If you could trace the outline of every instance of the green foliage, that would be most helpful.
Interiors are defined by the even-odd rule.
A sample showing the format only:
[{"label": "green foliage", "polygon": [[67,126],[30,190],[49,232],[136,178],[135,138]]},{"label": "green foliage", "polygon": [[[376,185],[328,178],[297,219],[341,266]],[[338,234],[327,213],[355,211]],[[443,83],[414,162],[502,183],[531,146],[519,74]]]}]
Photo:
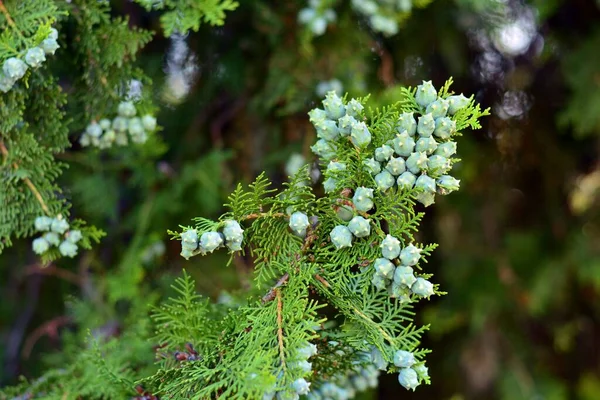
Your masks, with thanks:
[{"label": "green foliage", "polygon": [[[310,186],[309,167],[302,167],[277,195],[266,177],[262,174],[245,190],[239,185],[230,197],[227,206],[231,210],[219,220],[235,219],[244,226],[244,242],[255,261],[255,284],[247,304],[223,314],[215,313],[206,302],[200,302],[187,275],[177,284],[180,297],[157,311],[153,317],[159,328],[158,340],[173,352],[192,337],[203,338],[194,344],[200,354],[198,359],[177,367],[167,360],[157,375],[142,381],[154,393],[174,397],[213,398],[219,396],[230,398],[260,398],[274,392],[286,392],[292,383],[307,374],[286,367],[294,352],[309,340],[328,341],[333,336],[353,356],[377,347],[390,364],[397,349],[411,351],[420,362],[428,351],[417,347],[426,328],[413,325],[412,301],[390,300],[388,292],[376,290],[371,283],[374,260],[381,256],[380,242],[388,232],[400,238],[404,246],[414,242],[413,236],[423,215],[414,211],[414,199],[420,195],[419,189],[395,189],[387,193],[377,192],[375,198],[376,210],[370,213],[352,212],[368,217],[374,227],[368,241],[357,238],[349,249],[337,250],[331,245],[330,233],[341,221],[335,210],[343,203],[355,208],[345,192],[361,186],[374,187],[373,177],[364,168],[364,161],[377,146],[393,138],[399,113],[417,109],[413,90],[406,90],[404,98],[395,105],[369,111],[366,118],[372,137],[372,144],[368,149],[354,146],[349,139],[338,141],[335,159],[347,166],[339,180],[338,188],[325,197],[317,198]],[[191,229],[199,237],[208,232],[218,231],[222,223],[196,217],[194,227],[185,227],[181,233],[171,232],[174,239],[183,239]],[[316,219],[303,236],[289,230],[289,214],[298,210]],[[479,117],[489,114],[472,103],[455,116],[458,126],[477,125]],[[339,315],[325,328],[326,314],[318,314],[326,306],[334,307]],[[335,355],[325,353],[318,356],[319,364],[326,365],[335,363]],[[355,365],[338,366],[335,373],[350,374]],[[323,373],[318,371],[315,377],[307,377],[316,388],[326,382],[317,378]],[[423,255],[429,255],[436,245],[423,246]],[[320,295],[311,300],[308,295],[311,286]],[[446,97],[450,95],[449,83],[439,93]],[[201,248],[192,247],[192,256],[203,253]],[[395,373],[399,368],[392,367],[388,370]],[[428,279],[432,274],[419,274]]]},{"label": "green foliage", "polygon": [[220,26],[224,24],[226,12],[235,10],[239,5],[238,1],[230,0],[135,0],[148,10],[154,9],[161,10],[166,10],[161,17],[161,23],[167,37],[176,34],[186,34],[189,30],[198,31],[201,23],[207,23],[213,26]]},{"label": "green foliage", "polygon": [[600,119],[595,111],[600,105],[600,92],[591,88],[590,84],[591,82],[593,87],[598,85],[597,81],[600,70],[597,63],[593,62],[589,62],[589,57],[600,44],[600,31],[596,30],[573,50],[564,60],[563,65],[567,83],[571,92],[571,99],[566,108],[560,113],[558,121],[563,126],[572,126],[577,137],[583,137],[600,132]]},{"label": "green foliage", "polygon": [[[597,35],[598,5],[594,2],[541,1],[501,2],[491,0],[415,1],[411,13],[387,13],[398,22],[397,34],[384,35],[348,0],[319,2],[336,13],[319,36],[298,19],[301,10],[318,2],[244,2],[231,14],[218,2],[2,0],[7,12],[0,12],[0,72],[7,57],[22,57],[56,28],[60,48],[38,68],[30,68],[9,92],[0,94],[0,188],[0,386],[0,399],[37,398],[134,398],[169,392],[173,398],[234,391],[258,398],[264,392],[281,388],[300,372],[289,366],[295,355],[287,337],[308,339],[319,347],[307,379],[313,391],[333,384],[362,400],[398,397],[397,367],[373,392],[353,393],[352,381],[373,365],[365,353],[374,342],[391,359],[394,347],[409,348],[414,342],[418,360],[427,360],[432,382],[401,398],[596,399],[598,391],[597,321],[600,287],[600,171],[597,164]],[[435,282],[436,294],[449,293],[430,302],[404,304],[369,286],[371,266],[365,264],[379,253],[362,242],[380,242],[381,234],[373,224],[370,238],[353,240],[353,247],[335,251],[327,232],[344,221],[341,206],[351,198],[323,192],[309,147],[316,135],[305,114],[329,87],[356,99],[371,93],[364,117],[373,129],[377,146],[394,130],[389,122],[400,110],[420,111],[408,87],[431,77],[437,89],[448,74],[457,78],[452,87],[495,111],[478,132],[478,112],[457,118],[463,130],[453,174],[461,180],[461,191],[440,199],[424,214],[411,193],[394,190],[374,196],[378,206],[371,214],[381,229],[425,249],[416,274]],[[160,126],[144,145],[99,149],[79,147],[83,129],[95,121],[116,116],[118,103],[132,99],[141,112],[157,116]],[[83,240],[94,246],[72,258],[38,257],[33,252],[34,218],[46,214],[29,181],[53,216],[60,215],[88,230]],[[230,218],[240,219],[249,246],[237,253],[221,250],[185,261],[176,242],[168,242],[167,229],[221,230]],[[304,239],[289,232],[287,214],[297,209],[326,222],[313,232],[324,248],[313,246],[303,259],[289,259],[303,249]],[[336,155],[351,166],[340,178],[346,186],[373,182],[356,164],[367,152],[347,154],[346,146]],[[290,154],[301,154],[307,165],[288,183],[282,171]],[[225,12],[227,20],[216,29],[204,18],[207,7]],[[281,297],[284,347],[279,349],[276,287]],[[517,55],[507,52],[504,34],[527,46]],[[294,319],[313,308],[306,327]],[[278,378],[283,353],[287,371]],[[400,2],[374,1],[395,8]],[[183,267],[187,272],[171,286]],[[97,245],[101,227],[107,233]],[[264,217],[243,219],[252,212]]]}]

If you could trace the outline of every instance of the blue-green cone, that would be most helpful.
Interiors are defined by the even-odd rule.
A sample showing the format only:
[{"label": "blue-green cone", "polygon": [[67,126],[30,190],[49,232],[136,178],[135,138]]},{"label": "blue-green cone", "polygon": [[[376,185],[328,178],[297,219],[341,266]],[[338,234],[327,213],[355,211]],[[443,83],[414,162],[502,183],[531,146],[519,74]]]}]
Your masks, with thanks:
[{"label": "blue-green cone", "polygon": [[393,279],[394,275],[395,267],[393,263],[389,260],[385,258],[377,258],[374,263],[374,268],[377,274],[387,279]]},{"label": "blue-green cone", "polygon": [[394,281],[392,281],[390,285],[387,286],[389,297],[397,299],[401,303],[407,303],[411,302],[411,296],[410,288],[406,287],[405,285],[399,284]]},{"label": "blue-green cone", "polygon": [[319,139],[311,148],[313,152],[324,160],[328,160],[335,157],[337,146],[333,143],[327,141],[323,139]]},{"label": "blue-green cone", "polygon": [[136,114],[136,109],[134,105],[131,101],[123,101],[125,102],[121,102],[118,106],[118,114],[123,117],[130,118],[135,116]]},{"label": "blue-green cone", "polygon": [[435,193],[431,192],[421,192],[416,195],[415,199],[426,207],[428,207],[429,206],[435,202]]},{"label": "blue-green cone", "polygon": [[414,136],[416,132],[417,127],[417,123],[414,117],[412,112],[406,112],[400,115],[396,127],[398,133],[403,133],[401,132],[406,131],[410,136]]},{"label": "blue-green cone", "polygon": [[346,107],[346,113],[351,116],[356,118],[359,117],[361,112],[363,111],[364,107],[359,101],[355,99],[351,99],[348,103]]},{"label": "blue-green cone", "polygon": [[420,254],[422,250],[411,244],[402,249],[400,255],[400,259],[401,263],[405,266],[413,266],[417,264],[421,257]]},{"label": "blue-green cone", "polygon": [[90,123],[86,128],[86,133],[92,137],[96,137],[97,138],[101,136],[102,134],[102,129],[99,124],[94,121],[95,122]]},{"label": "blue-green cone", "polygon": [[338,225],[331,231],[330,236],[332,242],[337,249],[340,249],[346,247],[352,247],[352,233],[347,227],[342,225]]},{"label": "blue-green cone", "polygon": [[370,358],[372,363],[374,364],[377,369],[385,371],[387,368],[388,363],[381,352],[377,347],[373,346],[372,346],[370,354]]},{"label": "blue-green cone", "polygon": [[413,353],[411,352],[406,351],[402,350],[399,350],[394,353],[394,365],[401,368],[408,368],[415,364],[416,360]]},{"label": "blue-green cone", "polygon": [[62,219],[54,218],[52,222],[50,227],[51,231],[61,234],[65,233],[68,229],[69,227],[69,223],[64,219]]},{"label": "blue-green cone", "polygon": [[99,121],[98,124],[102,130],[106,130],[105,131],[110,129],[112,125],[112,122],[108,119],[104,118]]},{"label": "blue-green cone", "polygon": [[380,290],[383,290],[387,288],[388,282],[385,277],[379,274],[380,273],[375,273],[372,278],[371,282],[374,286]]},{"label": "blue-green cone", "polygon": [[410,155],[406,161],[406,168],[411,172],[416,175],[420,173],[423,170],[427,168],[427,163],[428,159],[426,154],[422,152],[415,152]]},{"label": "blue-green cone", "polygon": [[426,154],[427,155],[431,155],[436,149],[438,145],[437,141],[432,137],[422,137],[420,138],[419,138],[416,144],[415,149],[416,152],[422,152]]},{"label": "blue-green cone", "polygon": [[414,150],[415,145],[415,141],[406,131],[396,135],[392,142],[395,153],[403,157],[407,157],[411,155]]},{"label": "blue-green cone", "polygon": [[408,171],[406,171],[398,177],[397,182],[398,187],[402,189],[406,189],[408,190],[412,188],[413,188],[417,178],[414,174]]},{"label": "blue-green cone", "polygon": [[327,178],[323,183],[323,185],[325,193],[329,193],[335,191],[336,188],[338,184],[338,182],[336,179],[329,177],[331,178]]},{"label": "blue-green cone", "polygon": [[419,296],[427,298],[434,294],[433,284],[427,280],[423,278],[419,277],[413,284],[411,287],[411,291],[415,294]]},{"label": "blue-green cone", "polygon": [[40,45],[40,48],[42,48],[45,54],[49,54],[51,55],[55,54],[55,51],[60,47],[57,42],[57,40],[53,38],[47,38],[42,41]]},{"label": "blue-green cone", "polygon": [[375,160],[382,162],[389,160],[391,156],[392,156],[394,152],[393,148],[385,144],[380,147],[376,149],[375,150]]},{"label": "blue-green cone", "polygon": [[423,362],[420,364],[410,367],[417,373],[418,377],[422,380],[425,380],[429,378],[428,371],[428,369]]},{"label": "blue-green cone", "polygon": [[142,117],[141,121],[143,126],[145,130],[150,131],[154,131],[156,128],[157,122],[155,117],[151,115],[147,114]]},{"label": "blue-green cone", "polygon": [[57,246],[59,246],[60,242],[60,239],[58,234],[54,232],[48,232],[44,234],[43,237],[46,241],[52,245]]},{"label": "blue-green cone", "polygon": [[371,134],[367,126],[364,122],[359,122],[353,126],[351,132],[350,137],[353,144],[358,147],[366,147],[371,141]]},{"label": "blue-green cone", "polygon": [[46,59],[45,55],[44,50],[38,47],[34,47],[27,50],[25,57],[25,61],[30,67],[35,68],[39,67]]},{"label": "blue-green cone", "polygon": [[413,369],[409,368],[404,368],[400,370],[398,378],[399,383],[404,387],[410,390],[414,390],[418,385],[419,387],[419,382],[417,374]]},{"label": "blue-green cone", "polygon": [[195,229],[191,229],[184,232],[182,232],[180,236],[182,241],[182,248],[191,251],[196,250],[198,247],[198,235],[196,230]]},{"label": "blue-green cone", "polygon": [[297,355],[300,359],[304,359],[305,360],[317,354],[317,347],[314,343],[307,342],[306,344],[301,347],[297,349]]},{"label": "blue-green cone", "polygon": [[367,170],[371,175],[375,175],[379,173],[381,170],[381,164],[378,162],[373,158],[369,158],[363,161],[363,163]]},{"label": "blue-green cone", "polygon": [[59,252],[60,252],[62,256],[72,258],[76,256],[78,248],[76,244],[72,243],[69,241],[65,240],[60,244],[59,248]]},{"label": "blue-green cone", "polygon": [[130,135],[133,136],[142,136],[145,132],[140,118],[136,117],[129,119],[128,123],[128,127],[127,129]]},{"label": "blue-green cone", "polygon": [[449,106],[448,111],[450,115],[454,115],[457,111],[465,107],[469,104],[470,100],[468,98],[461,94],[462,95],[457,95],[449,96],[447,99],[449,103]]},{"label": "blue-green cone", "polygon": [[400,157],[396,158],[392,157],[391,158],[386,165],[386,170],[390,172],[392,175],[397,176],[401,174],[406,171],[405,160]]},{"label": "blue-green cone", "polygon": [[317,137],[330,141],[336,140],[340,135],[339,130],[335,121],[329,120],[324,120],[314,124],[315,128],[317,132]]},{"label": "blue-green cone", "polygon": [[456,133],[456,122],[452,120],[447,117],[443,117],[437,119],[435,123],[435,129],[433,133],[435,136],[441,139],[446,139],[450,138],[452,134]]},{"label": "blue-green cone", "polygon": [[449,101],[445,99],[439,98],[427,106],[426,113],[431,113],[434,119],[436,118],[445,117],[448,111],[449,107]]},{"label": "blue-green cone", "polygon": [[350,135],[352,128],[352,126],[358,122],[353,116],[349,115],[345,115],[338,120],[338,129],[341,136],[346,136]]},{"label": "blue-green cone", "polygon": [[81,240],[83,236],[80,230],[71,230],[67,232],[65,236],[67,240],[74,244]]},{"label": "blue-green cone", "polygon": [[437,92],[431,81],[423,81],[423,83],[417,86],[415,97],[416,102],[422,107],[427,107],[431,103],[437,99]]},{"label": "blue-green cone", "polygon": [[355,191],[353,198],[353,203],[356,209],[360,211],[366,212],[372,209],[374,205],[373,200],[373,189],[364,187],[358,187]]},{"label": "blue-green cone", "polygon": [[456,153],[457,147],[457,143],[453,141],[448,141],[450,142],[446,142],[439,144],[434,153],[435,155],[439,155],[446,158],[449,158]]},{"label": "blue-green cone", "polygon": [[438,175],[448,172],[451,168],[450,160],[442,156],[438,155],[431,155],[428,160],[428,174],[439,176]]},{"label": "blue-green cone", "polygon": [[422,175],[417,178],[417,179],[415,183],[415,187],[420,188],[425,192],[430,192],[435,193],[436,188],[436,184],[434,179],[426,175]]},{"label": "blue-green cone", "polygon": [[244,238],[244,231],[238,222],[231,219],[226,221],[223,225],[223,236],[225,236],[225,241],[229,246],[229,242],[241,242]]},{"label": "blue-green cone", "polygon": [[50,244],[44,237],[40,237],[35,239],[32,241],[32,248],[35,253],[40,255],[44,253],[49,249],[50,245]]},{"label": "blue-green cone", "polygon": [[14,81],[21,79],[25,74],[28,68],[28,66],[21,60],[15,57],[12,57],[5,60],[3,64],[3,71],[5,76]]},{"label": "blue-green cone", "polygon": [[369,236],[371,231],[370,228],[370,220],[366,219],[361,216],[354,216],[348,225],[349,229],[355,237],[360,238]]},{"label": "blue-green cone", "polygon": [[388,234],[382,241],[381,245],[382,251],[382,255],[389,260],[393,260],[399,256],[401,250],[400,241],[396,238]]},{"label": "blue-green cone", "polygon": [[354,389],[358,392],[366,391],[369,387],[369,385],[368,380],[364,377],[360,375],[355,375],[350,378],[351,385],[352,385]]},{"label": "blue-green cone", "polygon": [[310,383],[308,383],[304,378],[300,378],[292,382],[292,387],[297,394],[302,395],[309,393],[310,389]]},{"label": "blue-green cone", "polygon": [[393,279],[394,283],[399,285],[403,285],[409,289],[416,280],[416,278],[414,275],[414,270],[409,266],[398,266],[395,270]]},{"label": "blue-green cone", "polygon": [[34,222],[35,229],[38,231],[46,231],[50,230],[50,227],[52,223],[53,219],[49,217],[45,216],[40,216],[36,218]]},{"label": "blue-green cone", "polygon": [[309,362],[305,360],[291,362],[289,362],[290,367],[299,369],[303,374],[307,374],[311,373],[312,369],[312,363]]},{"label": "blue-green cone", "polygon": [[217,232],[206,232],[201,235],[200,240],[199,247],[202,253],[209,253],[220,247],[223,243],[223,239],[221,235]]},{"label": "blue-green cone", "polygon": [[323,105],[329,119],[336,120],[344,116],[346,112],[346,108],[343,103],[341,98],[333,91],[329,91],[326,95],[326,98],[322,102]]},{"label": "blue-green cone", "polygon": [[307,215],[301,212],[297,211],[291,214],[289,222],[290,229],[299,235],[302,235],[306,234],[306,230],[309,225],[309,221]]},{"label": "blue-green cone", "polygon": [[309,117],[309,121],[314,125],[321,122],[326,120],[327,118],[327,114],[324,110],[317,108],[315,108],[308,112]]},{"label": "blue-green cone", "polygon": [[346,164],[340,162],[330,161],[327,167],[327,172],[332,173],[338,173],[346,170]]},{"label": "blue-green cone", "polygon": [[128,120],[127,118],[118,116],[113,120],[112,125],[113,129],[118,132],[125,132],[128,128]]},{"label": "blue-green cone", "polygon": [[395,178],[388,170],[384,170],[378,174],[374,177],[374,179],[377,185],[377,188],[382,191],[385,191],[389,189],[394,186],[395,182]]},{"label": "blue-green cone", "polygon": [[447,194],[454,191],[458,190],[460,186],[460,180],[457,179],[449,175],[443,175],[437,180],[438,188],[439,190],[439,188],[443,189],[443,193],[440,194]]},{"label": "blue-green cone", "polygon": [[432,115],[433,114],[428,113],[420,117],[418,122],[417,129],[417,133],[422,137],[428,137],[432,135],[436,127],[435,120]]},{"label": "blue-green cone", "polygon": [[352,208],[348,206],[344,205],[339,205],[336,211],[337,216],[342,220],[346,222],[348,222],[353,218],[354,214]]}]

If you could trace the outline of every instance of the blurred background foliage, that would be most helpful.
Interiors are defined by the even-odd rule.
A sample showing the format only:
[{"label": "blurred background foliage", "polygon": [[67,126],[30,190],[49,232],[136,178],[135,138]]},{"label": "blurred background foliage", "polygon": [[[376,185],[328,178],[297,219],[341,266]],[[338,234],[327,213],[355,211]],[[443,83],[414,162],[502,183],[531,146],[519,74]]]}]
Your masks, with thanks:
[{"label": "blurred background foliage", "polygon": [[19,376],[36,377],[49,367],[88,362],[73,343],[98,335],[115,338],[110,348],[133,365],[147,366],[155,356],[150,345],[126,337],[148,337],[147,309],[185,268],[196,280],[199,292],[215,299],[246,286],[251,259],[237,259],[227,268],[225,256],[213,255],[186,261],[179,256],[179,243],[169,242],[166,232],[196,216],[217,217],[235,182],[249,183],[263,169],[278,185],[286,179],[285,164],[295,152],[312,160],[308,147],[315,137],[305,113],[319,103],[319,92],[331,84],[356,97],[370,93],[373,106],[397,100],[401,88],[430,78],[437,87],[453,75],[455,92],[475,93],[477,101],[493,109],[480,132],[465,135],[459,142],[461,191],[442,199],[428,209],[419,241],[440,243],[429,264],[446,295],[421,307],[422,322],[432,324],[423,345],[434,350],[427,358],[433,384],[409,394],[398,386],[395,375],[384,376],[375,399],[600,399],[600,4],[593,0],[440,0],[420,2],[403,21],[396,36],[378,35],[350,6],[350,1],[330,2],[338,17],[317,37],[296,20],[306,1],[248,1],[227,14],[223,27],[200,26],[199,32],[167,38],[160,32],[159,15],[126,0],[112,2],[115,15],[129,15],[131,24],[156,31],[155,39],[139,53],[139,65],[153,80],[162,140],[135,150],[117,150],[108,154],[81,149],[76,142],[79,132],[72,132],[73,148],[59,157],[71,165],[59,182],[78,215],[108,232],[102,243],[75,260],[62,259],[43,269],[30,249],[30,240],[20,240],[0,257],[0,384],[14,384]]}]

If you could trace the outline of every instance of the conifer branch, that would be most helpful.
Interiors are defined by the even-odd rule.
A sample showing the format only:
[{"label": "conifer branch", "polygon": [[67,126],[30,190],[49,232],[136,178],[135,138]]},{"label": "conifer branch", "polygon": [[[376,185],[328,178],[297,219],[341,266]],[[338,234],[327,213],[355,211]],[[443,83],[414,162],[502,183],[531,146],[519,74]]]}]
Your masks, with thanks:
[{"label": "conifer branch", "polygon": [[241,220],[246,220],[262,218],[267,217],[272,217],[276,218],[281,217],[287,217],[287,214],[278,212],[280,213],[255,213],[249,214],[241,218]]},{"label": "conifer branch", "polygon": [[[34,196],[40,204],[42,208],[46,215],[51,216],[51,214],[41,195],[35,186],[28,177],[24,177],[23,180],[28,187],[30,189]],[[8,151],[3,141],[0,141],[0,151],[7,160],[8,158]],[[18,164],[13,162],[13,167],[15,170],[18,169]],[[2,1],[0,0],[0,5]]]},{"label": "conifer branch", "polygon": [[289,274],[285,273],[269,291],[264,297],[263,295],[262,302],[263,304],[272,301],[275,297],[278,290],[282,285],[286,284],[289,278]]},{"label": "conifer branch", "polygon": [[286,370],[285,358],[283,336],[283,332],[282,309],[283,305],[282,302],[281,293],[279,289],[275,289],[275,293],[277,300],[277,322],[278,328],[277,332],[278,336],[279,349],[281,364],[284,371]]},{"label": "conifer branch", "polygon": [[7,20],[7,23],[18,33],[21,38],[25,38],[24,37],[22,33],[16,25],[10,14],[4,5],[2,0],[0,0],[0,12],[2,12]]},{"label": "conifer branch", "polygon": [[[359,316],[366,322],[370,325],[374,326],[380,333],[390,344],[394,345],[394,339],[374,321],[366,315],[359,309],[350,303],[350,309]],[[318,274],[315,274],[314,277],[327,289],[331,288],[331,284],[325,279]],[[330,294],[333,295],[333,293]]]}]

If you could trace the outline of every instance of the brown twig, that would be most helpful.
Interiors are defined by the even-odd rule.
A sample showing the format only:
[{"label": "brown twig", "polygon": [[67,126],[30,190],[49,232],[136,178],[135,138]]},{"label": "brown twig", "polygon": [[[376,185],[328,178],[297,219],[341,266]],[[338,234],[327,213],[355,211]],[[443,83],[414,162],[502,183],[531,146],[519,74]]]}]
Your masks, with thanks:
[{"label": "brown twig", "polygon": [[24,272],[24,276],[39,274],[55,276],[62,279],[70,282],[77,285],[81,285],[81,280],[78,275],[70,271],[53,266],[55,265],[41,266],[36,264],[30,266],[26,268]]},{"label": "brown twig", "polygon": [[281,217],[287,217],[287,214],[283,213],[253,213],[245,216],[241,218],[241,220],[245,220],[254,219],[265,217],[272,217],[276,218]]},{"label": "brown twig", "polygon": [[263,304],[271,301],[275,298],[279,288],[283,285],[286,284],[289,278],[289,274],[285,273],[269,291],[264,297],[263,295],[262,302]]},{"label": "brown twig", "polygon": [[284,348],[283,337],[283,332],[282,309],[283,305],[282,303],[281,292],[277,289],[275,289],[275,292],[277,300],[277,318],[278,332],[277,330],[281,365],[284,371],[286,369]]},{"label": "brown twig", "polygon": [[60,316],[46,322],[37,328],[29,335],[24,344],[22,352],[23,357],[26,359],[28,358],[35,344],[42,336],[46,335],[52,339],[58,338],[58,328],[71,322],[71,317],[67,316]]},{"label": "brown twig", "polygon": [[[293,266],[297,266],[297,264],[300,260],[302,256],[301,255],[306,252],[317,236],[313,229],[309,227],[308,231],[303,244],[301,248],[300,253],[296,254],[293,262]],[[269,291],[262,299],[263,304],[273,300],[278,290],[282,285],[286,284],[290,276],[286,272]]]},{"label": "brown twig", "polygon": [[18,28],[7,9],[6,8],[2,0],[0,0],[0,12],[2,12],[5,16],[9,25],[18,32],[21,37],[23,37],[22,33],[21,32]]},{"label": "brown twig", "polygon": [[[383,337],[391,344],[395,343],[394,339],[384,330],[369,317],[360,310],[353,306],[349,306],[355,314],[365,320],[374,325]],[[324,278],[317,274],[313,275],[321,284],[327,288],[329,288],[332,286]]]},{"label": "brown twig", "polygon": [[[22,179],[29,188],[40,204],[42,208],[46,215],[50,216],[50,212],[41,195],[35,186],[28,177]],[[3,141],[0,141],[0,151],[7,160],[9,152],[8,151]],[[13,167],[15,170],[19,168],[17,163],[13,163]],[[2,1],[0,0],[0,5]]]},{"label": "brown twig", "polygon": [[314,277],[325,286],[325,287],[330,288],[331,286],[325,279],[318,274],[315,274]]}]

